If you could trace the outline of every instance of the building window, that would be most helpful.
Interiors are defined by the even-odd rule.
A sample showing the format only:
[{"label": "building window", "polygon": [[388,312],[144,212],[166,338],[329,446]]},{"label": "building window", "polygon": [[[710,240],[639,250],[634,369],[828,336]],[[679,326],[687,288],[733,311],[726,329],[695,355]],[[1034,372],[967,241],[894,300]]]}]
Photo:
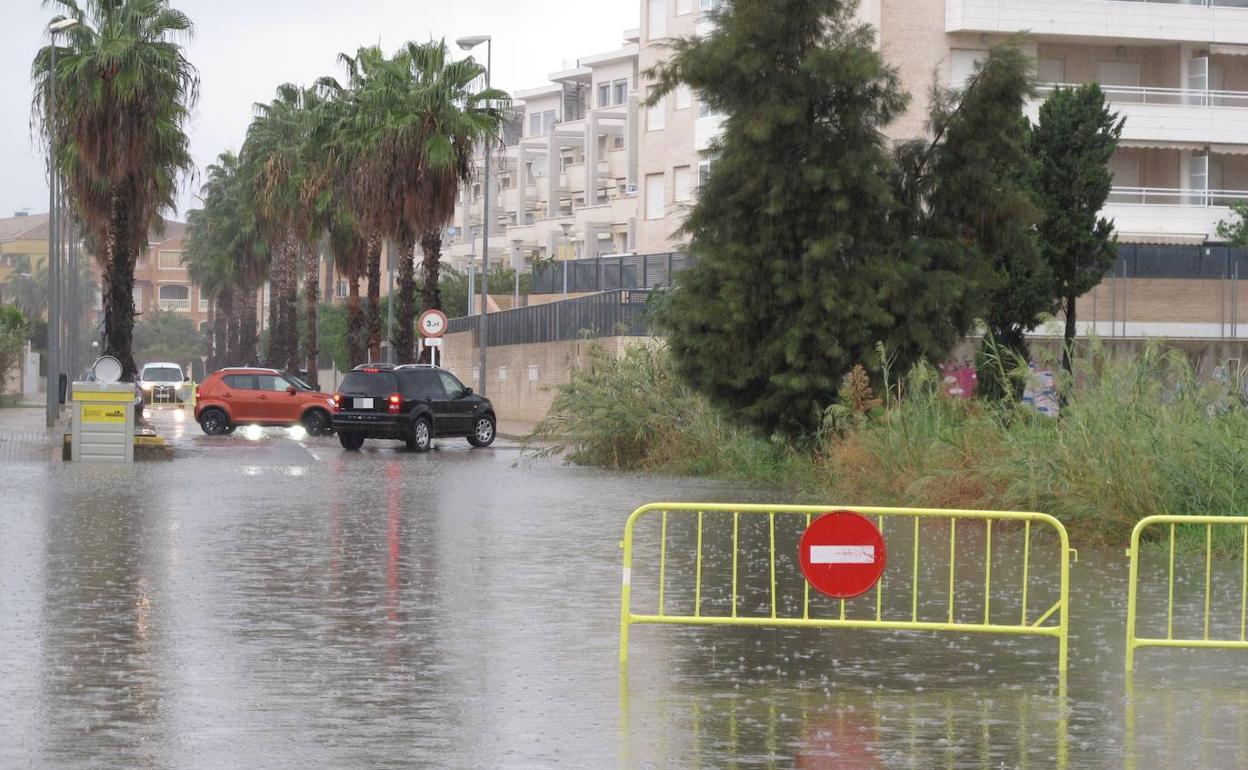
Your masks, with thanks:
[{"label": "building window", "polygon": [[666,126],[666,120],[665,99],[660,99],[657,103],[647,109],[647,130],[652,131],[663,130]]},{"label": "building window", "polygon": [[163,310],[190,311],[190,290],[188,286],[177,284],[165,284],[158,287],[158,306]]},{"label": "building window", "polygon": [[204,313],[208,312],[210,304],[209,298],[203,294],[202,289],[199,296],[198,309],[200,313]]},{"label": "building window", "polygon": [[612,137],[611,142],[611,149],[616,150],[620,150],[625,148],[625,136],[621,133]]},{"label": "building window", "polygon": [[693,8],[693,0],[676,0],[675,9],[675,14],[678,16],[685,15],[691,13]]},{"label": "building window", "polygon": [[692,198],[691,175],[691,170],[689,166],[680,166],[673,169],[673,196],[675,201],[680,202],[688,201]]},{"label": "building window", "polygon": [[682,84],[675,89],[675,102],[674,109],[678,110],[689,109],[692,105],[692,92],[688,85]]},{"label": "building window", "polygon": [[179,269],[183,268],[182,251],[160,251],[158,255],[160,269]]},{"label": "building window", "polygon": [[1064,66],[1064,60],[1059,58],[1039,58],[1037,67],[1038,81],[1043,84],[1048,83],[1065,83]]},{"label": "building window", "polygon": [[339,279],[336,283],[336,287],[335,294],[338,299],[343,299],[349,296],[349,282],[344,279]]},{"label": "building window", "polygon": [[529,115],[530,127],[529,136],[538,136],[542,135],[542,118],[541,113],[536,113],[536,112]]},{"label": "building window", "polygon": [[507,381],[508,377],[508,371],[506,366],[499,366],[498,369],[498,379],[501,383]]},{"label": "building window", "polygon": [[530,382],[539,382],[540,372],[539,366],[535,364],[531,364],[528,368],[528,378]]},{"label": "building window", "polygon": [[626,78],[614,81],[612,85],[613,91],[613,104],[620,105],[626,104],[628,100],[629,80]]},{"label": "building window", "polygon": [[664,192],[664,173],[645,175],[645,193],[646,197],[645,210],[647,220],[663,219],[665,209]]},{"label": "building window", "polygon": [[604,107],[611,106],[611,83],[603,83],[598,85],[598,107]]},{"label": "building window", "polygon": [[667,37],[666,27],[667,15],[665,0],[648,0],[648,9],[649,39],[659,39]]},{"label": "building window", "polygon": [[718,10],[721,5],[721,0],[700,0],[700,10],[705,11]]},{"label": "building window", "polygon": [[709,180],[712,162],[710,158],[703,158],[699,160],[698,167],[698,186],[701,187],[706,185]]},{"label": "building window", "polygon": [[132,288],[132,299],[135,311],[139,313],[143,312],[142,290],[140,285],[134,285]]}]

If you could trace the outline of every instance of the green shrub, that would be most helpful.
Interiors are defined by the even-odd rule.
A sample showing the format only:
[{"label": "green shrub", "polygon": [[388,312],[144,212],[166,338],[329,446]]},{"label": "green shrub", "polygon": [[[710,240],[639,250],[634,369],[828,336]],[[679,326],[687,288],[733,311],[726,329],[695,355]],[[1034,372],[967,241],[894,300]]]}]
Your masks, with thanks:
[{"label": "green shrub", "polygon": [[589,366],[574,372],[569,384],[561,386],[547,417],[537,427],[533,438],[548,445],[541,454],[564,454],[573,462],[616,469],[657,470],[697,475],[726,476],[779,483],[809,475],[810,462],[787,444],[762,438],[728,423],[707,401],[678,379],[665,346],[655,344],[630,346],[618,359],[596,344],[591,349]]}]

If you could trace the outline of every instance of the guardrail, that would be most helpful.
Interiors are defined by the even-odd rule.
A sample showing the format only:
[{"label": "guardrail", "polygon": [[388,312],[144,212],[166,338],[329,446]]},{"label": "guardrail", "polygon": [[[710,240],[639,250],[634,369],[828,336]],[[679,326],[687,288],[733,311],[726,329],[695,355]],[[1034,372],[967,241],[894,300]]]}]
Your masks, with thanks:
[{"label": "guardrail", "polygon": [[[1130,672],[1134,670],[1135,651],[1140,648],[1151,647],[1248,649],[1248,541],[1248,517],[1155,515],[1143,519],[1134,527],[1128,552],[1130,558],[1127,618],[1126,670]],[[1148,528],[1168,524],[1167,603],[1166,638],[1138,636],[1137,632],[1139,588],[1140,537]],[[1175,637],[1175,580],[1176,532],[1178,527],[1195,527],[1204,529],[1203,617],[1202,632],[1199,638]],[[1211,612],[1213,573],[1213,535],[1215,527],[1241,528],[1241,553],[1239,619],[1238,638],[1211,638]]]},{"label": "guardrail", "polygon": [[[1069,608],[1069,538],[1062,523],[1044,513],[834,506],[659,503],[639,507],[628,519],[624,530],[620,649],[620,664],[627,664],[630,627],[637,624],[883,629],[1047,636],[1058,640],[1058,669],[1063,675],[1067,669]],[[813,609],[810,586],[796,567],[797,547],[787,552],[783,544],[796,542],[815,517],[833,510],[847,511],[874,518],[890,553],[904,552],[907,539],[910,553],[885,569],[878,583],[863,597],[847,600],[817,599]],[[957,611],[958,524],[972,523],[971,537],[982,532],[985,556],[975,572],[982,575],[984,589],[970,600],[981,603],[970,620]],[[653,612],[634,611],[634,564],[638,524],[652,520],[659,542],[646,566],[656,600]],[[1047,587],[1053,602],[1043,613],[1032,614],[1029,602],[1047,588],[1037,582],[1032,558],[1033,524],[1051,532],[1050,544],[1056,547],[1057,588]],[[1017,606],[1001,607],[1015,598],[993,590],[993,525],[1000,539],[1008,528],[1008,542],[1021,550],[1010,563],[1019,566]],[[937,560],[940,619],[921,600],[922,577],[929,558]],[[743,555],[748,562],[755,551],[767,553],[763,586],[741,584]],[[692,585],[669,586],[674,552],[692,560]],[[943,523],[948,526],[947,566],[944,562],[945,548],[923,551],[923,538]],[[742,523],[763,518],[767,524],[755,548],[742,544]],[[908,584],[909,591],[885,601],[885,587]],[[669,611],[675,589],[683,610]],[[833,602],[830,613],[819,611],[826,601]],[[750,605],[761,606],[761,612],[746,612]],[[999,599],[995,615],[992,602],[995,595]],[[777,548],[777,522],[782,549]],[[728,584],[714,583],[712,575]],[[798,595],[795,580],[803,584]]]}]

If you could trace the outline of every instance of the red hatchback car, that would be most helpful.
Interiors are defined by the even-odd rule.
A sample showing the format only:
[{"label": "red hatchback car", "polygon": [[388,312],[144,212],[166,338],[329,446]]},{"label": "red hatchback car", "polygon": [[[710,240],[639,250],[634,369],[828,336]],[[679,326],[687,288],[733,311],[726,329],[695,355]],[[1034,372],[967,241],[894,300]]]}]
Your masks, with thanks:
[{"label": "red hatchback car", "polygon": [[336,410],[333,398],[312,388],[296,378],[273,369],[247,367],[222,369],[208,376],[197,388],[195,416],[204,432],[210,435],[220,435],[232,432],[238,425],[287,426],[302,425],[312,436],[332,432],[332,415]]}]

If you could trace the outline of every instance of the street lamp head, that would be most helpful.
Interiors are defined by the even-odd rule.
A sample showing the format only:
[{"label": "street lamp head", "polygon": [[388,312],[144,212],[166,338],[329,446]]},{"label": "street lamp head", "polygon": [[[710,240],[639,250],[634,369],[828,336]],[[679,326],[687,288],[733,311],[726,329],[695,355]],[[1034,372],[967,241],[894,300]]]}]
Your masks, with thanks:
[{"label": "street lamp head", "polygon": [[49,31],[54,34],[68,30],[79,25],[78,19],[69,18],[65,18],[60,20],[51,22],[48,26]]},{"label": "street lamp head", "polygon": [[561,223],[560,226],[562,228],[564,236],[568,237],[574,225],[573,223]]},{"label": "street lamp head", "polygon": [[461,50],[468,51],[481,44],[490,41],[491,37],[487,35],[477,35],[458,38],[456,41]]}]

